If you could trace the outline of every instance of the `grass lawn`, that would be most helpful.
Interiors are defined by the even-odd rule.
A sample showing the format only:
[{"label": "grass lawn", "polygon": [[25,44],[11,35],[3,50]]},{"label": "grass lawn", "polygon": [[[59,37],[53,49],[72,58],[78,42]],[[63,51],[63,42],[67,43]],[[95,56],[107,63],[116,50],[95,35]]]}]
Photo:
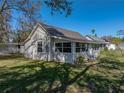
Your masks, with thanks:
[{"label": "grass lawn", "polygon": [[48,62],[38,61],[34,61],[27,59],[22,56],[17,55],[0,57],[0,93],[124,93],[124,57],[121,57],[119,53],[118,55],[114,52],[109,53],[111,54],[107,54],[104,52],[102,56],[98,62],[100,63],[92,66],[90,66],[84,65],[80,67],[75,67],[72,65],[62,63]]}]

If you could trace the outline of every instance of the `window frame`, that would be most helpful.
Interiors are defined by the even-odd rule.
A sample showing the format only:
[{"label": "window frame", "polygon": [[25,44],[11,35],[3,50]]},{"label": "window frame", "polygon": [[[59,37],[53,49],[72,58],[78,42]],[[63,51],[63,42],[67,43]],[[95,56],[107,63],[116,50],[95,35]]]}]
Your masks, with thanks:
[{"label": "window frame", "polygon": [[[60,48],[62,50],[58,52],[65,53],[72,53],[72,43],[70,42],[55,42],[54,46],[55,44],[55,52],[57,52],[57,49]],[[56,44],[59,43],[61,44],[61,47],[56,47]],[[65,47],[64,44],[66,44],[69,43],[70,45]],[[63,51],[66,49],[71,49],[68,51]]]},{"label": "window frame", "polygon": [[[42,53],[43,51],[43,45],[43,41],[37,41],[37,51],[38,53]],[[38,43],[41,43],[42,45],[40,48],[41,48],[41,51],[38,51],[39,45],[38,47]]]},{"label": "window frame", "polygon": [[[85,43],[82,43],[76,42],[75,48],[75,52],[78,53],[85,52],[86,50],[86,48]],[[80,45],[77,45],[78,44]],[[84,50],[83,51],[83,49],[84,49]],[[78,51],[77,52],[77,50],[78,50]]]},{"label": "window frame", "polygon": [[58,51],[57,49],[61,49],[61,51],[59,51],[60,52],[62,52],[62,47],[62,43],[60,43],[61,46],[57,47],[56,48],[56,44],[59,44],[59,41],[58,43],[53,44],[55,45],[55,52],[58,52]]}]

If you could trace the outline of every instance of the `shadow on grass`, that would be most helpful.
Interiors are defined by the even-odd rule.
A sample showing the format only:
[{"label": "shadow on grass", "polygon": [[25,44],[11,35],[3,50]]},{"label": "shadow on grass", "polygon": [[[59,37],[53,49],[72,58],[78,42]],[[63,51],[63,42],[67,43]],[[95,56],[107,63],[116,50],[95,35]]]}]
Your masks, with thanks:
[{"label": "shadow on grass", "polygon": [[[124,81],[123,77],[120,79],[115,80],[111,79],[95,74],[93,75],[89,73],[86,73],[89,69],[92,66],[83,67],[82,71],[78,72],[79,73],[74,74],[74,72],[75,71],[71,70],[75,68],[68,64],[64,64],[56,63],[57,64],[47,66],[47,63],[49,64],[53,64],[52,63],[44,62],[34,61],[36,62],[31,62],[30,64],[12,67],[11,68],[1,69],[0,70],[4,70],[0,72],[0,93],[65,93],[68,87],[74,83],[78,84],[79,86],[83,88],[85,85],[90,91],[90,93],[124,93],[124,91],[120,90],[120,86],[122,86],[124,85]],[[123,66],[121,63],[115,62],[119,60],[116,60],[107,58],[107,61],[105,57],[104,59],[99,60],[101,61],[101,64],[97,65],[100,67],[101,66],[109,68],[111,68],[111,66],[107,66],[107,64],[114,64],[118,66]],[[111,69],[116,69],[114,68],[113,68]],[[85,82],[86,84],[83,83]]]},{"label": "shadow on grass", "polygon": [[[92,93],[124,93],[124,89],[120,89],[121,86],[124,86],[124,83],[121,82],[124,82],[124,79],[119,80],[115,80],[107,79],[106,77],[102,77],[98,75],[87,75],[89,74],[85,75],[85,77],[79,80],[78,83],[80,86],[84,87],[85,86],[89,88]],[[86,83],[87,84],[84,83],[85,81]]]},{"label": "shadow on grass", "polygon": [[73,77],[70,76],[71,70],[69,65],[65,64],[58,64],[54,67],[46,67],[44,63],[44,61],[42,64],[36,63],[32,63],[29,65],[24,65],[11,68],[10,68],[4,72],[0,74],[0,80],[1,78],[0,87],[0,93],[65,93],[67,87],[72,84],[74,83],[90,68],[90,66],[87,67],[82,71]]},{"label": "shadow on grass", "polygon": [[107,69],[119,69],[124,67],[124,63],[119,61],[120,60],[114,59],[116,58],[105,57],[103,58],[101,58],[100,61],[100,67],[103,67]]},{"label": "shadow on grass", "polygon": [[[108,76],[104,76],[102,75],[101,77],[102,71],[100,72],[101,74],[99,75],[100,74],[85,73],[83,78],[82,78],[78,81],[77,82],[79,86],[85,87],[89,88],[91,93],[124,93],[124,73],[121,73],[120,76],[122,78],[117,78],[115,79],[106,77]],[[124,63],[122,63],[118,60],[113,58],[107,57],[103,57],[105,58],[101,58],[99,63],[101,63],[97,65],[97,68],[104,68],[103,75],[106,70],[106,73],[108,73],[108,70],[117,70],[121,72],[120,68],[121,69],[122,67],[124,70]]]}]

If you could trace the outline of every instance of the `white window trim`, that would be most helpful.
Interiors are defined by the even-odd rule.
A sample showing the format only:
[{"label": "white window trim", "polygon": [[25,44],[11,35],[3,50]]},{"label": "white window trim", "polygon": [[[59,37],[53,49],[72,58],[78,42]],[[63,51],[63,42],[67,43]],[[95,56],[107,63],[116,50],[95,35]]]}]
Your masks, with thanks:
[{"label": "white window trim", "polygon": [[[72,48],[72,42],[54,42],[54,52],[57,53],[56,50],[56,43],[61,43],[62,44],[62,52],[59,53],[72,53],[73,49]],[[63,47],[63,43],[71,43],[71,47],[71,52],[63,52],[63,48],[70,48],[70,47]],[[60,48],[61,48],[61,47],[57,47]]]}]

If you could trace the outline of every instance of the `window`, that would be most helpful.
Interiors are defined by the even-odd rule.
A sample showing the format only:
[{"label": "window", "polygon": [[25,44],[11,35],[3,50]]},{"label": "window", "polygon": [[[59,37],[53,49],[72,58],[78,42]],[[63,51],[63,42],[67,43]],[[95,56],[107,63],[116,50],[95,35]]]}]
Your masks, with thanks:
[{"label": "window", "polygon": [[96,49],[94,50],[98,50],[99,49],[99,45],[96,45]]},{"label": "window", "polygon": [[71,43],[63,43],[63,52],[71,53]]},{"label": "window", "polygon": [[76,52],[80,52],[80,48],[76,48]]},{"label": "window", "polygon": [[86,49],[85,44],[77,43],[76,44],[76,52],[81,52],[86,51]]},{"label": "window", "polygon": [[62,52],[62,43],[56,43],[55,46],[55,51],[58,52]]},{"label": "window", "polygon": [[38,52],[42,52],[42,42],[38,42],[37,45],[37,50]]},{"label": "window", "polygon": [[62,43],[56,43],[55,46],[58,47],[62,47]]},{"label": "window", "polygon": [[57,52],[70,53],[71,53],[71,43],[56,43],[55,46],[55,51]]},{"label": "window", "polygon": [[97,44],[92,44],[92,48],[95,50],[98,50],[99,49],[99,45]]}]

